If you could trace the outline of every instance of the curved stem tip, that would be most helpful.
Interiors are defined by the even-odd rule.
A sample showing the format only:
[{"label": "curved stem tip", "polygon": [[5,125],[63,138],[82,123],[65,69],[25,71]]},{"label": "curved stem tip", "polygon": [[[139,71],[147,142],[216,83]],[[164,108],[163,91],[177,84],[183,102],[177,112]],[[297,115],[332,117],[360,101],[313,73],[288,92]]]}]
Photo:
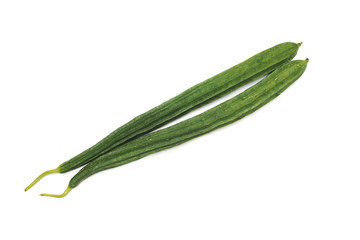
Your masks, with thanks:
[{"label": "curved stem tip", "polygon": [[54,194],[40,194],[40,196],[45,196],[59,198],[65,197],[71,190],[73,188],[67,187],[65,191],[61,194],[58,195]]},{"label": "curved stem tip", "polygon": [[59,173],[59,169],[57,168],[55,169],[54,169],[46,171],[38,176],[30,185],[25,188],[25,192],[35,185],[36,183],[44,177],[50,174],[57,173]]}]

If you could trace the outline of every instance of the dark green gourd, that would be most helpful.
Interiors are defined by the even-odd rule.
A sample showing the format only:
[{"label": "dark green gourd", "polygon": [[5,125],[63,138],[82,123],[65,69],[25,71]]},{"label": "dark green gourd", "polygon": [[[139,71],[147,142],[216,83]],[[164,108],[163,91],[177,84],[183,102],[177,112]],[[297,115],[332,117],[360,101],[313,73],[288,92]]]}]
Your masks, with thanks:
[{"label": "dark green gourd", "polygon": [[69,160],[65,162],[55,169],[50,170],[43,173],[30,184],[24,191],[28,190],[42,178],[47,175],[53,173],[64,173],[82,166],[90,162],[94,159],[123,144],[131,141],[154,130],[194,109],[204,105],[219,98],[224,95],[240,87],[269,73],[290,60],[295,56],[301,43],[298,44],[287,42],[275,46],[255,55],[247,60],[219,74],[192,87],[171,99],[152,109],[140,115],[117,129],[102,140],[93,146]]},{"label": "dark green gourd", "polygon": [[43,196],[62,197],[66,195],[71,189],[76,187],[85,179],[98,172],[123,165],[149,155],[175,146],[234,122],[246,116],[255,111],[278,96],[301,76],[304,72],[306,68],[308,60],[296,60],[281,66],[261,81],[238,95],[225,102],[218,105],[203,113],[164,129],[153,132],[127,143],[99,157],[84,167],[72,178],[66,191],[62,195],[43,194]]}]

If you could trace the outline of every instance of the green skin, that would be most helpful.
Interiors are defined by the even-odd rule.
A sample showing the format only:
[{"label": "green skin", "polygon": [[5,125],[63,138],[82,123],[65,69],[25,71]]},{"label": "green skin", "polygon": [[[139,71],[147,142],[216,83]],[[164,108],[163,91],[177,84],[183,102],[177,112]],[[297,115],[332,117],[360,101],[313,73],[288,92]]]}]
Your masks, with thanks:
[{"label": "green skin", "polygon": [[80,170],[71,180],[67,191],[77,186],[85,179],[98,172],[123,165],[139,159],[146,156],[178,145],[236,121],[246,116],[255,111],[278,96],[304,73],[308,60],[296,60],[283,65],[270,74],[260,82],[243,92],[229,100],[201,114],[164,129],[153,132],[129,142],[118,148],[99,157]]},{"label": "green skin", "polygon": [[211,78],[196,85],[158,106],[133,119],[126,124],[120,127],[92,147],[60,165],[55,171],[64,173],[82,166],[90,162],[96,158],[112,150],[121,145],[131,141],[156,129],[195,109],[219,98],[238,88],[271,72],[280,66],[294,58],[301,44],[287,42],[275,46],[262,52],[235,66]]}]

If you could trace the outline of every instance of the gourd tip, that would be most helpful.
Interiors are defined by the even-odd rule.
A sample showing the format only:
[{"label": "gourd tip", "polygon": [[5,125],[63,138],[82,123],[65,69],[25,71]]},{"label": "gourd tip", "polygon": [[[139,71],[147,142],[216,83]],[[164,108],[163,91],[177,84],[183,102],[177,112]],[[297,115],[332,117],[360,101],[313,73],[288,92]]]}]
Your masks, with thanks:
[{"label": "gourd tip", "polygon": [[304,42],[302,42],[298,43],[297,44],[299,48],[303,43]]},{"label": "gourd tip", "polygon": [[306,58],[305,61],[305,63],[308,63],[309,59],[310,58]]}]

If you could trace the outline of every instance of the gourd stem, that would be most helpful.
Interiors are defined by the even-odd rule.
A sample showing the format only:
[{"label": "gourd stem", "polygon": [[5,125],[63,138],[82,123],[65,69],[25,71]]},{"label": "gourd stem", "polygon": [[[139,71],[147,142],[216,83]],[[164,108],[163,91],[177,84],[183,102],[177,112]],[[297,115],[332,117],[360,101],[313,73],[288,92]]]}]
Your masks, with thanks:
[{"label": "gourd stem", "polygon": [[35,185],[36,183],[44,177],[50,174],[57,173],[59,173],[59,169],[57,168],[55,169],[54,169],[46,171],[38,176],[30,185],[25,188],[25,192]]},{"label": "gourd stem", "polygon": [[65,197],[71,190],[72,189],[71,187],[67,187],[65,191],[61,194],[58,195],[54,194],[40,194],[40,196],[45,196],[59,198]]},{"label": "gourd stem", "polygon": [[299,48],[303,43],[301,42],[296,44],[298,45]]}]

